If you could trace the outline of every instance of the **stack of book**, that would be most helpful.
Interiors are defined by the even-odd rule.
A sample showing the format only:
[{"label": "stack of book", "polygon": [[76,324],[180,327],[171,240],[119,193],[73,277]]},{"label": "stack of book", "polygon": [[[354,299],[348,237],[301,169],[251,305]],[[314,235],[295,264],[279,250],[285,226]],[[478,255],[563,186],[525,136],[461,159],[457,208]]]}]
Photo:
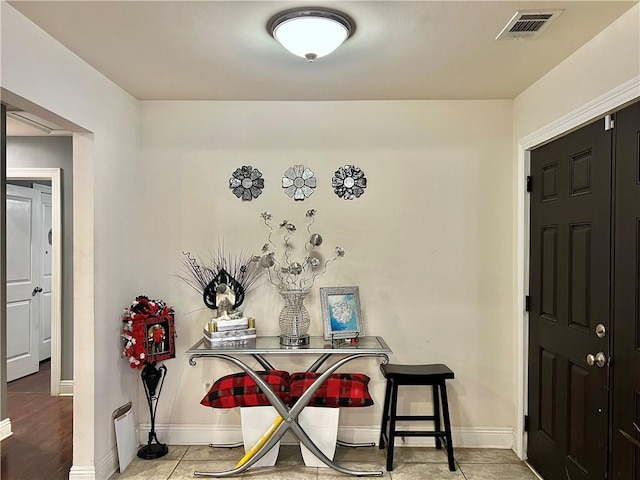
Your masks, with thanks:
[{"label": "stack of book", "polygon": [[256,338],[256,334],[255,319],[251,318],[241,317],[240,318],[220,319],[213,319],[204,327],[204,339],[207,347],[212,348],[221,346],[238,345],[243,345]]}]

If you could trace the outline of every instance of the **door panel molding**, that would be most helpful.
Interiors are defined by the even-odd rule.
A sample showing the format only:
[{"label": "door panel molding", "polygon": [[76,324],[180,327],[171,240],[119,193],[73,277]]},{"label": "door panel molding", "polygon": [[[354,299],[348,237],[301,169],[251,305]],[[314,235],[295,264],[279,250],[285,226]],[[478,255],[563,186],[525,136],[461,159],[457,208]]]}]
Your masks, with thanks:
[{"label": "door panel molding", "polygon": [[61,168],[7,168],[7,179],[20,180],[47,180],[51,181],[52,201],[52,284],[51,307],[51,396],[60,396],[61,378],[61,325],[62,319],[61,315],[62,301],[62,233],[61,204],[62,200],[61,193]]},{"label": "door panel molding", "polygon": [[591,265],[590,261],[591,243],[591,232],[592,226],[589,222],[588,223],[574,224],[569,226],[570,231],[569,246],[570,250],[569,259],[569,287],[568,291],[569,297],[569,311],[568,320],[570,325],[586,334],[590,334],[591,304]]},{"label": "door panel molding", "polygon": [[556,423],[557,413],[557,404],[553,401],[556,395],[558,374],[557,369],[557,358],[554,352],[541,348],[540,351],[540,375],[539,382],[540,400],[539,398],[540,410],[539,421],[536,428],[548,438],[550,442],[555,442]]},{"label": "door panel molding", "polygon": [[[635,331],[636,335],[635,342],[635,349],[640,352],[640,281],[636,281],[636,286],[635,293],[636,297],[635,316],[633,320],[635,324]],[[640,258],[640,218],[638,218],[636,222],[636,254],[637,258]],[[636,278],[640,278],[640,263],[636,267]],[[639,171],[640,169],[640,151],[639,154]],[[640,134],[638,140],[640,143]],[[640,181],[637,182],[640,184]]]}]

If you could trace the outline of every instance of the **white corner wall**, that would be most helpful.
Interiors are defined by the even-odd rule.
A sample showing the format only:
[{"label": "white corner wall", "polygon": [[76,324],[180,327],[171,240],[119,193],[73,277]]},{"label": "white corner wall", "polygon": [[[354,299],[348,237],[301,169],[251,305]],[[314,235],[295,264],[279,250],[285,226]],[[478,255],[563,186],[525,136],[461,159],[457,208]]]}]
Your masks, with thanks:
[{"label": "white corner wall", "polygon": [[[319,278],[306,303],[312,318],[311,334],[322,335],[318,286],[359,285],[366,334],[383,336],[393,350],[392,362],[447,364],[457,373],[451,385],[452,423],[466,443],[511,447],[515,419],[512,303],[511,228],[512,208],[511,101],[391,101],[383,102],[141,102],[141,131],[142,208],[139,217],[142,229],[140,281],[150,295],[161,297],[176,308],[177,358],[167,361],[168,375],[156,417],[166,441],[193,443],[209,442],[238,424],[238,414],[210,410],[199,405],[206,383],[233,369],[202,358],[194,368],[183,353],[202,336],[201,328],[210,315],[197,294],[173,275],[181,271],[181,251],[209,254],[224,240],[225,250],[235,255],[242,250],[258,253],[268,236],[259,214],[269,210],[277,223],[285,218],[297,225],[302,239],[306,230],[304,215],[309,208],[318,210],[313,230],[324,235],[323,252],[329,257],[337,244],[345,248],[346,257],[329,265],[328,274]],[[348,366],[370,374],[376,407],[346,411],[341,417],[341,428],[378,432],[384,389],[376,361]],[[256,317],[260,335],[278,335],[277,315],[283,305],[272,287],[266,285],[249,295],[243,307],[247,315]],[[369,182],[363,197],[350,202],[338,198],[331,188],[331,177],[338,167],[353,163],[363,169]],[[303,202],[294,202],[281,190],[282,173],[293,164],[304,164],[313,170],[319,182],[314,194]],[[265,192],[255,201],[241,202],[227,187],[233,170],[249,164],[264,173]],[[426,407],[423,391],[402,394],[401,407],[414,412]],[[305,369],[310,365],[293,365],[290,360],[276,363],[289,370]]]},{"label": "white corner wall", "polygon": [[115,436],[111,415],[113,411],[136,395],[139,378],[131,373],[125,361],[120,358],[121,345],[119,335],[121,310],[138,292],[138,254],[139,234],[137,210],[140,201],[138,156],[139,140],[139,119],[138,102],[77,57],[3,1],[0,6],[1,26],[1,62],[0,79],[4,102],[45,109],[36,113],[56,116],[68,123],[64,127],[91,133],[74,135],[74,310],[74,436],[72,478],[103,478],[114,471]]}]

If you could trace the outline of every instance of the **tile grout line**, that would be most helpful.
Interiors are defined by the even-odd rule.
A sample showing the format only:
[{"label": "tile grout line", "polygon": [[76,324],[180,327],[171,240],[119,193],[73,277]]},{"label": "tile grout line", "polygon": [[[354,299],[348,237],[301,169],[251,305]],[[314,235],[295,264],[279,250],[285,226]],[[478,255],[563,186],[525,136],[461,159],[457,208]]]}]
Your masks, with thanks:
[{"label": "tile grout line", "polygon": [[460,471],[462,475],[464,480],[468,480],[466,476],[466,475],[461,467],[460,463],[456,460],[456,465],[458,466],[459,470]]},{"label": "tile grout line", "polygon": [[169,480],[173,474],[177,470],[189,449],[191,448],[190,444],[185,450],[178,460],[175,466],[167,478],[167,480]]}]

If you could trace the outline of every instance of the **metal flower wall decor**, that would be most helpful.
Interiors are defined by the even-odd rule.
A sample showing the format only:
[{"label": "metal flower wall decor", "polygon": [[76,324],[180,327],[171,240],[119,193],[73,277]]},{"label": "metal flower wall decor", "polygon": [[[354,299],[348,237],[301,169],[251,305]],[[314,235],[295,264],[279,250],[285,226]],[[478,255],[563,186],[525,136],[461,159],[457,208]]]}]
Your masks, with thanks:
[{"label": "metal flower wall decor", "polygon": [[313,194],[316,187],[316,179],[313,171],[303,165],[294,165],[286,170],[282,179],[282,187],[287,195],[297,201],[301,201],[309,197]]},{"label": "metal flower wall decor", "polygon": [[[317,180],[314,173],[310,168],[303,165],[293,165],[284,172],[282,179],[282,188],[287,195],[297,201],[302,201],[310,197],[315,191]],[[361,196],[367,186],[367,179],[364,173],[359,167],[352,165],[346,165],[335,171],[331,184],[335,194],[339,197],[346,200],[352,200]],[[234,171],[229,181],[229,187],[234,195],[244,201],[250,201],[261,195],[265,185],[265,181],[260,170],[251,166],[242,166]]]},{"label": "metal flower wall decor", "polygon": [[260,265],[268,271],[268,281],[280,290],[306,290],[312,287],[316,278],[325,273],[328,264],[345,255],[345,250],[339,246],[335,247],[334,256],[323,263],[321,255],[317,249],[323,244],[323,237],[317,232],[312,233],[311,228],[315,221],[316,210],[311,209],[306,212],[306,218],[309,222],[307,226],[307,239],[304,245],[303,258],[294,260],[292,256],[294,252],[294,246],[292,238],[298,230],[295,225],[286,220],[280,221],[278,231],[282,236],[282,245],[279,250],[273,239],[274,229],[271,223],[272,215],[268,212],[263,212],[261,216],[265,224],[269,229],[268,241],[262,248],[262,255],[259,260]]},{"label": "metal flower wall decor", "polygon": [[231,178],[229,180],[229,188],[232,189],[232,193],[244,201],[250,201],[260,195],[264,186],[264,179],[262,178],[262,174],[258,169],[251,166],[242,166],[234,171]]},{"label": "metal flower wall decor", "polygon": [[359,197],[363,194],[367,184],[367,180],[364,173],[360,168],[353,165],[345,165],[344,167],[340,167],[334,174],[332,181],[332,186],[336,195],[346,200],[351,200]]}]

